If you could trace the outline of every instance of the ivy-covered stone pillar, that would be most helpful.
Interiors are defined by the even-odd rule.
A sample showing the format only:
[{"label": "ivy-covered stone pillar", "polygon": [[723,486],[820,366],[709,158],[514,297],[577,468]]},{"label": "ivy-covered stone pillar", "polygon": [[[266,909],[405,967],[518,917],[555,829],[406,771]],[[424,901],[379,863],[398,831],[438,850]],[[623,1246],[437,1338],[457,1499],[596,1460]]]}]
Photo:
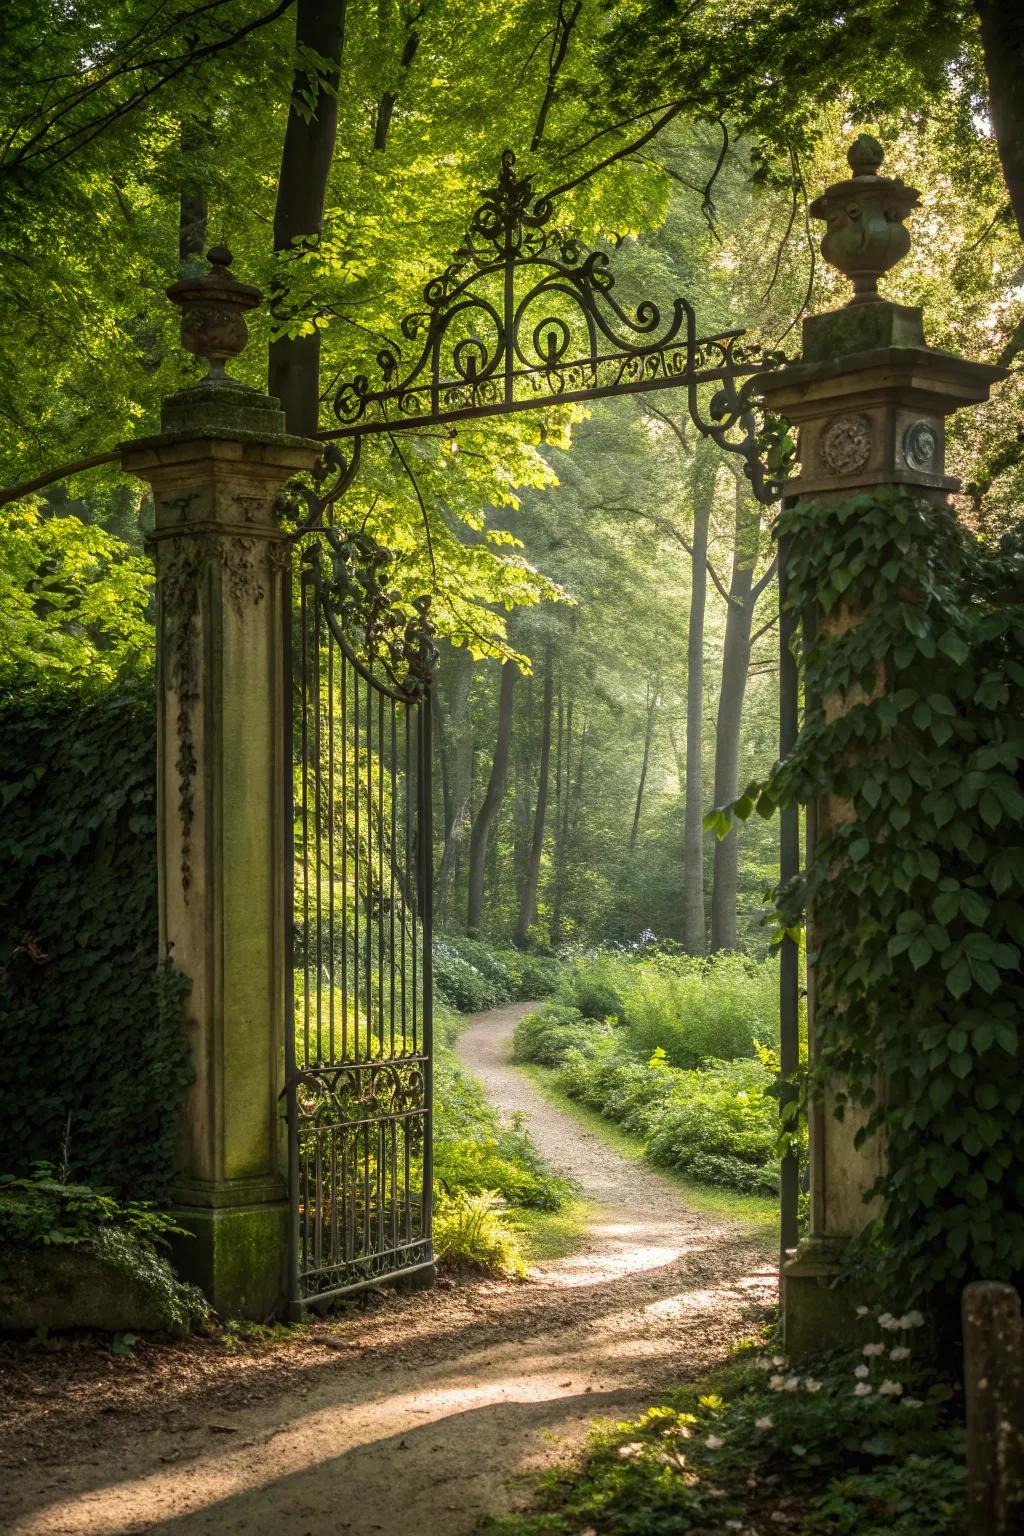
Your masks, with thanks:
[{"label": "ivy-covered stone pillar", "polygon": [[220,1315],[264,1319],[273,1312],[282,1296],[287,1238],[286,1184],[279,1097],[283,1084],[286,903],[283,842],[289,785],[284,742],[284,630],[288,552],[275,517],[275,499],[287,478],[314,464],[320,445],[287,435],[277,401],[226,376],[223,363],[246,345],[245,311],[260,303],[260,292],[231,278],[229,252],[215,248],[209,274],[177,283],[167,293],[182,309],[182,343],[210,363],[208,377],[164,402],[161,434],[123,445],[123,465],[153,487],[157,594],[157,681],[159,945],[191,982],[184,1012],[195,1076],[180,1119],[175,1216],[192,1236],[178,1241],[175,1257],[181,1272],[201,1286]]},{"label": "ivy-covered stone pillar", "polygon": [[[825,506],[886,486],[912,487],[924,497],[943,502],[959,483],[944,473],[944,419],[958,409],[981,402],[1004,371],[931,349],[925,342],[921,309],[892,303],[878,295],[877,278],[906,255],[911,239],[903,221],[920,200],[917,191],[879,173],[884,153],[876,140],[861,134],[848,154],[853,178],[828,189],[810,209],[829,226],[821,247],[824,257],[853,281],[854,296],[845,307],[804,321],[802,359],[760,380],[767,409],[788,419],[798,430],[799,477],[787,484],[787,505],[799,500]],[[883,1139],[878,1134],[856,1144],[865,1116],[851,1108],[838,1120],[832,1106],[843,1084],[832,1082],[812,1104],[810,1114],[810,1231],[782,1272],[786,1348],[795,1355],[835,1345],[852,1324],[856,1296],[836,1283],[845,1247],[878,1212],[865,1197],[885,1170]],[[808,912],[808,1029],[812,1062],[823,1021],[815,1006],[815,959],[845,937],[823,931],[821,916]],[[831,795],[808,807],[807,856],[813,860],[815,838],[851,819],[851,805]],[[820,616],[821,635],[839,634],[859,624],[858,610],[839,603]],[[872,694],[863,690],[857,699],[849,695],[805,700],[805,707],[834,719]],[[885,659],[877,666],[877,691],[885,689]],[[820,622],[810,613],[804,624]]]}]

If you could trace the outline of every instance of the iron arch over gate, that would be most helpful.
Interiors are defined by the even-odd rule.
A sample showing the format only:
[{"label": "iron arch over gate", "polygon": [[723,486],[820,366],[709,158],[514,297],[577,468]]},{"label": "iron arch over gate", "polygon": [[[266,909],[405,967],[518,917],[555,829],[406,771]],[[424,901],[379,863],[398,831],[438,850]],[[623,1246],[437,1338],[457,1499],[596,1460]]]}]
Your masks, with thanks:
[{"label": "iron arch over gate", "polygon": [[[779,499],[787,465],[787,427],[758,410],[758,377],[787,360],[734,330],[701,336],[692,304],[678,296],[667,310],[646,298],[629,310],[617,296],[609,251],[587,249],[575,234],[554,224],[553,197],[537,194],[506,150],[496,186],[486,193],[450,266],[424,288],[422,306],[400,321],[400,336],[377,350],[377,379],[361,373],[341,384],[332,403],[338,426],[320,434],[326,448],[311,483],[295,482],[284,507],[297,524],[288,725],[295,803],[286,838],[297,986],[286,1046],[292,1236],[292,1316],[315,1302],[376,1281],[431,1269],[431,1126],[430,951],[432,892],[430,679],[434,656],[425,599],[412,618],[395,608],[386,577],[391,555],[337,518],[342,497],[358,472],[364,439],[523,410],[666,389],[684,389],[693,424],[725,452],[741,455],[752,493],[765,505]],[[797,950],[792,938],[782,940],[782,1070],[797,1067]],[[783,614],[780,624],[781,747],[795,737],[797,697],[792,620]],[[797,1167],[791,1156],[783,1166],[782,1249],[796,1242]],[[783,814],[781,877],[798,873],[799,837],[795,811]]]}]

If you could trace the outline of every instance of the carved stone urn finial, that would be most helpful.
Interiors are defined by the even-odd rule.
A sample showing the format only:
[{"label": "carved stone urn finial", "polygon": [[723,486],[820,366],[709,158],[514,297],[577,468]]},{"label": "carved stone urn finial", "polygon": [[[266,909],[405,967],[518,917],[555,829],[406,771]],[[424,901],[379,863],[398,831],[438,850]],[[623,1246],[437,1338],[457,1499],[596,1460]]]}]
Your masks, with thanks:
[{"label": "carved stone urn finial", "polygon": [[885,154],[881,145],[870,135],[860,134],[849,150],[847,158],[853,174],[850,180],[832,186],[810,205],[810,214],[827,222],[827,231],[820,246],[825,260],[852,280],[854,291],[850,304],[878,301],[878,278],[901,260],[910,249],[910,235],[903,222],[920,201],[920,193],[898,179],[878,175]]},{"label": "carved stone urn finial", "polygon": [[216,245],[207,252],[210,271],[198,276],[181,279],[166,290],[168,298],[181,309],[181,342],[188,351],[208,362],[208,373],[203,383],[230,384],[236,389],[243,386],[225,373],[225,363],[244,349],[249,337],[244,315],[262,302],[262,294],[257,287],[240,282],[228,271],[233,259],[226,246]]}]

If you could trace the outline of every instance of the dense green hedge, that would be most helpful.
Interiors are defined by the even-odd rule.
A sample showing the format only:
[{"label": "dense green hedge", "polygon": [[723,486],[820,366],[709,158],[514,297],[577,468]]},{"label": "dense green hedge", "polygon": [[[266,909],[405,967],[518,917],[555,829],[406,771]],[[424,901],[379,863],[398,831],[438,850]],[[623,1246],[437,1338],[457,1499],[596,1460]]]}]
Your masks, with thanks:
[{"label": "dense green hedge", "polygon": [[47,1160],[76,1179],[111,1189],[120,1195],[161,1199],[172,1174],[174,1117],[190,1077],[180,1015],[184,979],[169,966],[157,967],[154,708],[151,686],[134,683],[96,690],[23,688],[0,701],[0,967],[0,1170],[25,1175],[34,1160]]}]

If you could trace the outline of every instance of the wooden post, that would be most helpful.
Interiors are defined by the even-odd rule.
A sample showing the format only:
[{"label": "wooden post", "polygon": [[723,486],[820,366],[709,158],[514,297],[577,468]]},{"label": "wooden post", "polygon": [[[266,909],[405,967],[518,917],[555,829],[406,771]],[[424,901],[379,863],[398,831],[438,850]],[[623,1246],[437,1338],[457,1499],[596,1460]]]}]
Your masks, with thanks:
[{"label": "wooden post", "polygon": [[1012,1285],[990,1282],[968,1284],[963,1295],[964,1379],[967,1418],[968,1505],[970,1536],[1019,1536],[1024,1529],[1024,1333],[1020,1297]]}]

